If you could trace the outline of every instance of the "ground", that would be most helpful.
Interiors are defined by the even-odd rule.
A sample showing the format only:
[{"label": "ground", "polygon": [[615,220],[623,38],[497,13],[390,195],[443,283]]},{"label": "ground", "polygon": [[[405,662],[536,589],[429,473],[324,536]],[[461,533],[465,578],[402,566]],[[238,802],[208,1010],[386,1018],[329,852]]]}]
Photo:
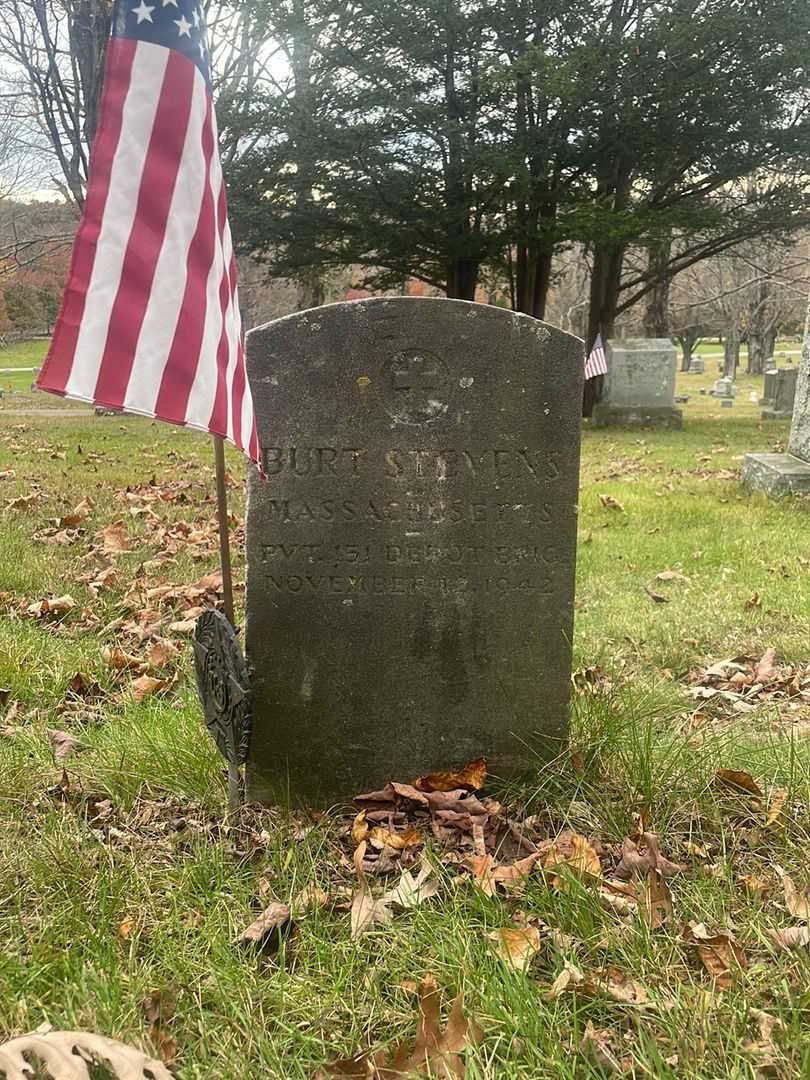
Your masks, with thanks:
[{"label": "ground", "polygon": [[[50,1024],[57,1029],[85,1028],[162,1052],[182,1079],[306,1078],[335,1058],[394,1043],[414,1031],[413,981],[432,973],[448,1004],[459,991],[484,1040],[466,1051],[468,1078],[594,1077],[609,1074],[702,1078],[810,1075],[810,948],[778,950],[769,932],[804,925],[808,901],[786,899],[780,872],[807,886],[810,821],[810,709],[800,672],[810,659],[810,502],[748,495],[737,482],[743,453],[783,448],[788,426],[762,422],[751,398],[762,382],[741,377],[733,409],[698,393],[717,376],[679,376],[679,392],[688,393],[683,432],[584,432],[575,654],[576,686],[571,749],[537,774],[536,785],[507,799],[536,837],[559,837],[562,857],[584,836],[609,877],[641,815],[680,870],[668,879],[673,912],[660,927],[605,900],[593,876],[536,867],[515,890],[488,895],[463,867],[429,844],[438,895],[352,940],[348,904],[357,889],[348,819],[335,814],[316,821],[272,812],[226,820],[223,766],[203,732],[191,672],[187,630],[195,610],[216,595],[211,448],[204,437],[130,417],[13,415],[20,408],[61,408],[55,397],[7,393],[0,405],[0,689],[0,941],[0,1038]],[[271,956],[234,944],[238,935],[270,901],[289,903],[314,881],[329,896],[325,904],[297,917]],[[537,929],[539,948],[523,972],[498,957],[488,933],[512,927]],[[730,957],[728,936],[698,948],[702,923],[708,934],[732,934],[747,963],[712,978]],[[143,998],[156,989],[177,1007],[158,1027]],[[242,513],[240,458],[229,451],[237,541]],[[737,657],[740,686],[727,678],[699,672]],[[158,620],[158,636],[181,643],[180,657],[147,646]],[[765,689],[748,696],[751,672],[765,653]],[[60,758],[71,746],[49,741],[48,729],[69,733],[81,748]],[[17,347],[0,353],[0,367],[22,355]],[[35,364],[43,349],[38,343],[25,354]]]}]

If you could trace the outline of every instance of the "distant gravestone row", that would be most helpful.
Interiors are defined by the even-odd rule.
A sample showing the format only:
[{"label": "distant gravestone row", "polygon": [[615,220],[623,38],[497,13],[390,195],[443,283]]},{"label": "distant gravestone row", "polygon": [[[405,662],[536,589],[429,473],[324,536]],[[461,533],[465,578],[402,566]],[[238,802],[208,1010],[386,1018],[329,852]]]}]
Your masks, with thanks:
[{"label": "distant gravestone row", "polygon": [[761,415],[762,420],[773,420],[790,419],[793,415],[798,377],[798,370],[795,366],[766,372],[762,404],[766,406]]},{"label": "distant gravestone row", "polygon": [[[761,490],[773,495],[810,492],[810,308],[809,304],[802,353],[798,368],[783,369],[777,373],[782,379],[782,398],[777,398],[780,382],[769,384],[774,387],[773,412],[787,412],[787,400],[791,399],[792,420],[787,454],[763,453],[745,455],[743,469],[743,481],[749,488]],[[793,371],[793,376],[788,378],[787,373]]]},{"label": "distant gravestone row", "polygon": [[247,335],[247,357],[265,477],[250,469],[247,512],[246,650],[251,672],[254,727],[246,773],[249,799],[326,805],[362,790],[484,756],[497,776],[526,772],[537,753],[547,758],[564,744],[569,697],[583,356],[581,340],[527,316],[484,305],[440,299],[380,298],[337,304],[280,319]]}]

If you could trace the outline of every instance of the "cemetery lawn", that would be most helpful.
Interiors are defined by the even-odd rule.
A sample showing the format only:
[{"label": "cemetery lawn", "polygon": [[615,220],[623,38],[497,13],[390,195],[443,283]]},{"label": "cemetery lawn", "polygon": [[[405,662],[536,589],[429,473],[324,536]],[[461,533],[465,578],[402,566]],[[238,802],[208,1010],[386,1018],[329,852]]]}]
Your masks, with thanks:
[{"label": "cemetery lawn", "polygon": [[[772,648],[778,665],[810,663],[810,501],[773,502],[742,492],[737,479],[743,453],[784,447],[787,425],[761,424],[745,378],[733,410],[699,394],[717,375],[678,379],[689,399],[683,432],[584,432],[572,745],[526,791],[502,795],[550,836],[573,829],[595,846],[608,876],[639,812],[660,835],[662,852],[684,868],[668,880],[674,914],[654,930],[634,910],[624,917],[603,901],[593,879],[535,869],[516,892],[488,896],[429,844],[439,894],[351,941],[347,900],[357,888],[346,816],[307,817],[252,811],[226,821],[223,767],[200,722],[187,635],[188,609],[210,602],[217,563],[210,445],[203,437],[131,417],[13,416],[8,394],[0,410],[0,1040],[40,1026],[96,1031],[164,1053],[183,1080],[306,1078],[332,1060],[414,1035],[416,1001],[409,981],[434,974],[447,1009],[459,990],[485,1038],[466,1052],[468,1080],[627,1076],[703,1079],[810,1076],[810,945],[778,950],[770,932],[807,926],[810,900],[785,897],[780,869],[800,887],[810,885],[810,703],[800,694],[692,697],[690,672],[738,656],[757,661]],[[328,903],[297,918],[275,954],[260,955],[233,942],[272,900],[288,903],[313,882],[328,894]],[[489,933],[526,921],[539,930],[539,948],[526,971],[514,971],[496,954]],[[182,643],[179,659],[152,651],[137,636],[160,619],[159,636]],[[68,732],[82,748],[56,761],[47,729]],[[155,1029],[141,1002],[156,989],[166,1002],[164,1024]],[[700,949],[688,939],[687,923],[734,938],[737,952],[722,935]],[[241,539],[241,484],[230,489],[237,537]],[[736,785],[717,779],[717,769],[738,770]],[[369,739],[391,737],[384,716]],[[241,477],[241,459],[229,451],[231,474]],[[35,407],[61,407],[37,394]],[[40,602],[62,597],[52,613]]]}]

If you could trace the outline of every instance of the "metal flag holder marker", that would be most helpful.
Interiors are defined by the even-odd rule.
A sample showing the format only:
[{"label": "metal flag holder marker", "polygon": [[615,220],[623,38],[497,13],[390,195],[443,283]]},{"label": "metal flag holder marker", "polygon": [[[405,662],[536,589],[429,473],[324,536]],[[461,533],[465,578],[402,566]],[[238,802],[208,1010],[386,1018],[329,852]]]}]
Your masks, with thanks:
[{"label": "metal flag holder marker", "polygon": [[203,613],[197,621],[192,642],[194,652],[197,689],[203,707],[205,722],[211,736],[228,765],[228,804],[230,810],[238,809],[242,801],[240,767],[246,760],[250,741],[252,724],[252,704],[248,671],[237,636],[229,620],[219,611],[213,609]]}]

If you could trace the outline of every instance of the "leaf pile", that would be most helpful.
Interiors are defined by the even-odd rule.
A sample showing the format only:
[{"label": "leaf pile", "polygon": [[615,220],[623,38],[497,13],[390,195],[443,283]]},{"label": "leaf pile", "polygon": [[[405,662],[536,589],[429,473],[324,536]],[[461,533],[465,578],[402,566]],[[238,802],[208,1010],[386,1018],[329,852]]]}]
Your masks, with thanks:
[{"label": "leaf pile", "polygon": [[768,648],[760,658],[743,655],[717,662],[707,667],[692,670],[687,677],[691,697],[736,712],[749,712],[762,705],[778,706],[781,710],[799,709],[807,706],[810,701],[810,664],[778,664],[774,648]]}]

